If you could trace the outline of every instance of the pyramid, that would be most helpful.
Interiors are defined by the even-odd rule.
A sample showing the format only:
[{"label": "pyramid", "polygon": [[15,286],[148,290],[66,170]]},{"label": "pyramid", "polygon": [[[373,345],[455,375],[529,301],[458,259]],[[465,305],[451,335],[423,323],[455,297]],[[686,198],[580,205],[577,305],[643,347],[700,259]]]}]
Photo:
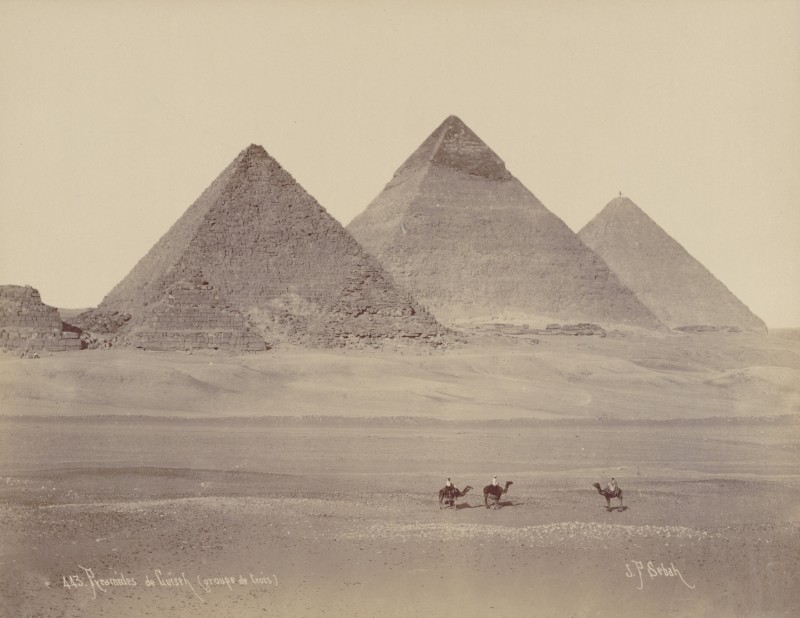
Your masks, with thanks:
[{"label": "pyramid", "polygon": [[391,339],[433,342],[445,331],[434,318],[396,287],[375,259],[364,252],[350,235],[260,146],[252,145],[240,153],[198,199],[94,310],[80,317],[82,327],[115,332],[139,347],[157,349],[221,348],[235,350],[260,350],[285,340],[312,347],[331,347],[352,344],[379,344]]},{"label": "pyramid", "polygon": [[731,329],[766,332],[766,325],[699,262],[627,197],[616,197],[578,233],[580,238],[604,259],[619,277],[662,322],[671,328],[684,330]]},{"label": "pyramid", "polygon": [[543,324],[552,321],[592,321],[607,325],[631,325],[657,329],[659,322],[619,280],[606,264],[507,170],[503,161],[458,118],[450,115],[403,164],[376,199],[347,228],[413,296],[443,322],[492,321],[507,316]]}]

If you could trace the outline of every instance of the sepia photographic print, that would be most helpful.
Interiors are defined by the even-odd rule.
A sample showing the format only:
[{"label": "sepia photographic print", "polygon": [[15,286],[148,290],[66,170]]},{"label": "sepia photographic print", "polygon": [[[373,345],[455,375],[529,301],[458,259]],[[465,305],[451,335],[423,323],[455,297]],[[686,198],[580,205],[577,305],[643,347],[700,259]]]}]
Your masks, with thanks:
[{"label": "sepia photographic print", "polygon": [[3,0],[0,11],[0,615],[11,617],[659,617],[789,617],[800,610],[800,109],[800,2],[787,1],[413,1],[51,2]]}]

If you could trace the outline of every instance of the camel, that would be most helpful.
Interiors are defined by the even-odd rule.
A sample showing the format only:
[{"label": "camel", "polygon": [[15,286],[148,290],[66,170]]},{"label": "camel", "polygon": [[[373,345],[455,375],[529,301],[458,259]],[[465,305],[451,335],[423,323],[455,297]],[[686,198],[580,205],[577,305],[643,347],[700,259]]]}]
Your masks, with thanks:
[{"label": "camel", "polygon": [[619,507],[621,511],[623,508],[623,494],[622,490],[618,485],[612,493],[607,487],[601,489],[600,483],[594,483],[592,487],[596,488],[599,494],[605,497],[607,504],[607,511],[611,512],[610,499],[613,498],[619,498]]},{"label": "camel", "polygon": [[464,496],[469,490],[473,489],[471,486],[467,485],[463,491],[460,490],[453,485],[442,488],[439,492],[439,497],[440,509],[442,508],[451,507],[456,508],[456,502],[457,498]]},{"label": "camel", "polygon": [[513,481],[506,481],[505,486],[501,488],[499,485],[486,485],[483,490],[486,508],[489,508],[489,503],[490,497],[493,502],[492,507],[494,509],[498,509],[501,495],[507,493],[510,485],[513,484]]}]

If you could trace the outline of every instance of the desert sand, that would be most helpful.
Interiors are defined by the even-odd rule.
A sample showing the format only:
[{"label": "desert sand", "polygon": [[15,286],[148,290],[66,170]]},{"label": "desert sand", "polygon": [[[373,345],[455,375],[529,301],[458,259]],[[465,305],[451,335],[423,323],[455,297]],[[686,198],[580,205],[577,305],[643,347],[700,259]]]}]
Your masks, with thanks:
[{"label": "desert sand", "polygon": [[[11,616],[587,616],[791,616],[800,608],[800,478],[797,459],[800,452],[800,343],[796,338],[737,334],[518,337],[475,332],[458,349],[438,352],[314,351],[286,348],[253,355],[161,353],[122,349],[56,353],[35,360],[0,354],[0,528],[2,532],[0,614]],[[496,510],[485,508],[482,489],[494,475],[514,482]],[[591,485],[613,476],[624,490],[624,505],[613,499],[611,511]],[[453,508],[440,508],[436,494],[450,476],[458,488],[473,487]]]}]

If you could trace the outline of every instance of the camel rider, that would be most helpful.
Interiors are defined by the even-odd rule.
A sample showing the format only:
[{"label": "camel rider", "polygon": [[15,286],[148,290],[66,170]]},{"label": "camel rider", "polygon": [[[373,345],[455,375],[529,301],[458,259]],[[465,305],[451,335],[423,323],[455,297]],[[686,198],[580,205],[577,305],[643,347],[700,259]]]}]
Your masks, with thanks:
[{"label": "camel rider", "polygon": [[607,490],[613,495],[615,495],[617,491],[617,485],[616,481],[614,477],[612,477],[611,480],[607,486]]},{"label": "camel rider", "polygon": [[448,478],[444,490],[444,492],[446,503],[451,506],[454,506],[455,502],[455,487],[452,483],[450,478]]},{"label": "camel rider", "polygon": [[499,504],[500,498],[503,492],[500,487],[496,476],[493,476],[491,483],[484,491],[486,507],[495,509],[499,508]]}]

